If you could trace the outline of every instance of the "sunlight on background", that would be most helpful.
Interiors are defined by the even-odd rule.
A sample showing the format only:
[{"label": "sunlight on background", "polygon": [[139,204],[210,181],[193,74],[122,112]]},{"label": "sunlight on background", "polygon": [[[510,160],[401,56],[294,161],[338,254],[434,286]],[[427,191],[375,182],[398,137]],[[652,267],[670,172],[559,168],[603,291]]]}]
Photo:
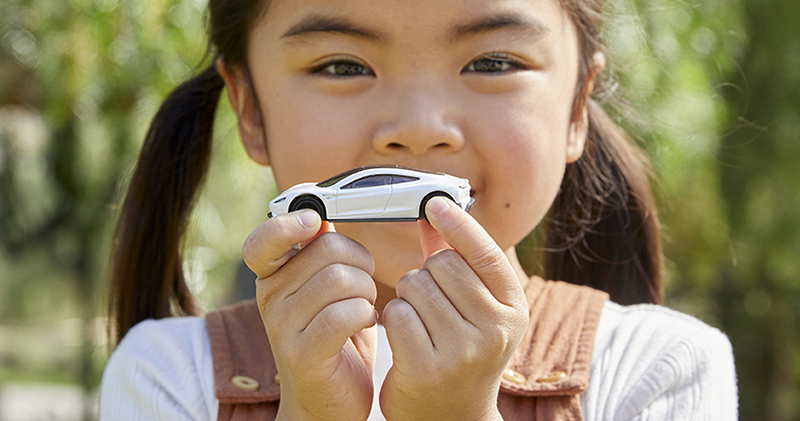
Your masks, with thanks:
[{"label": "sunlight on background", "polygon": [[[791,337],[800,315],[800,164],[800,60],[799,7],[783,0],[702,0],[690,3],[667,0],[608,0],[606,38],[610,51],[610,77],[621,101],[597,94],[611,113],[650,154],[658,180],[654,185],[664,224],[668,305],[719,327],[731,337],[737,361],[742,420],[784,420],[800,418],[800,343]],[[0,5],[0,420],[76,420],[95,417],[99,382],[108,353],[105,331],[105,282],[114,219],[151,117],[170,90],[205,66],[204,0],[1,0]],[[241,244],[251,230],[265,219],[269,199],[276,194],[270,170],[251,163],[240,145],[233,114],[224,95],[217,117],[213,158],[207,186],[196,207],[186,244],[184,267],[189,285],[206,311],[252,295],[252,276],[241,267]]]}]

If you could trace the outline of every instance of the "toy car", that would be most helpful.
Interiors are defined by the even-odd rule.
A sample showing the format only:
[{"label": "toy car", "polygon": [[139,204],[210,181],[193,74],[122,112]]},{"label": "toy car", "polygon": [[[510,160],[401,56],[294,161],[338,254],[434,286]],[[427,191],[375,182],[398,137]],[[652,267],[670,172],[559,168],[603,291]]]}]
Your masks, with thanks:
[{"label": "toy car", "polygon": [[431,172],[400,166],[377,165],[351,169],[318,183],[302,183],[291,187],[269,203],[269,218],[302,209],[313,209],[325,220],[333,222],[366,222],[413,221],[426,218],[425,205],[432,197],[443,196],[456,203],[468,212],[471,208],[474,200],[470,195],[471,188],[468,180],[441,173]]}]

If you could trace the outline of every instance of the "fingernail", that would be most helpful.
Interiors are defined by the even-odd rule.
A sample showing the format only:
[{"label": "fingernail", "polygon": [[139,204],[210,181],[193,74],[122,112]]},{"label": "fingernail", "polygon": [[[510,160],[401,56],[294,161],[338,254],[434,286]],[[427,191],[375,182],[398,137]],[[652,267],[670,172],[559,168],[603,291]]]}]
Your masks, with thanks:
[{"label": "fingernail", "polygon": [[443,197],[439,196],[433,198],[429,201],[427,206],[428,210],[431,214],[438,215],[440,214],[450,206],[447,199]]},{"label": "fingernail", "polygon": [[315,212],[311,210],[304,210],[298,214],[298,218],[301,224],[306,228],[311,228],[316,226],[320,221],[319,215]]}]

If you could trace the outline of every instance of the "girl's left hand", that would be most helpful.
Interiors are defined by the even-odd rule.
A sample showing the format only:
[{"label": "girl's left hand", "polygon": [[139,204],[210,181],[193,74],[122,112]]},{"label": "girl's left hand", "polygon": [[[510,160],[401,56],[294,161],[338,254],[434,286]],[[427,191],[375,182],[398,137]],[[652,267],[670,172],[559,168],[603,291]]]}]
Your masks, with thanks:
[{"label": "girl's left hand", "polygon": [[497,397],[502,373],[526,330],[529,318],[526,299],[518,276],[501,249],[481,226],[471,216],[445,198],[434,198],[428,204],[426,210],[431,226],[420,221],[421,241],[426,259],[423,269],[412,271],[401,278],[396,288],[397,297],[386,305],[382,318],[393,353],[393,365],[382,387],[380,398],[381,409],[387,420],[486,420],[501,419],[497,406]]}]

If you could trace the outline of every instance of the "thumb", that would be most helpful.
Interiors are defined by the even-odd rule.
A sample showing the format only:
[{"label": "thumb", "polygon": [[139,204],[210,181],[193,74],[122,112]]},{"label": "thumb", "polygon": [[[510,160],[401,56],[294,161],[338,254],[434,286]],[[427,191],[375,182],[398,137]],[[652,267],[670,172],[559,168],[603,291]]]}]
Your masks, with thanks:
[{"label": "thumb", "polygon": [[451,249],[453,248],[445,241],[440,233],[430,225],[426,220],[419,219],[418,224],[420,235],[420,242],[422,249],[424,259],[426,260],[433,254],[438,251],[445,249]]},{"label": "thumb", "polygon": [[315,239],[321,235],[328,232],[336,232],[335,228],[332,222],[322,220],[319,231],[310,239],[304,242],[300,243],[300,249],[311,243]]}]

